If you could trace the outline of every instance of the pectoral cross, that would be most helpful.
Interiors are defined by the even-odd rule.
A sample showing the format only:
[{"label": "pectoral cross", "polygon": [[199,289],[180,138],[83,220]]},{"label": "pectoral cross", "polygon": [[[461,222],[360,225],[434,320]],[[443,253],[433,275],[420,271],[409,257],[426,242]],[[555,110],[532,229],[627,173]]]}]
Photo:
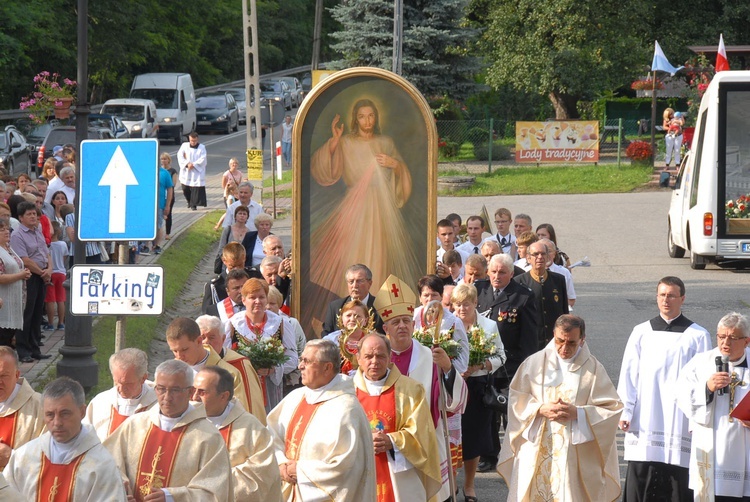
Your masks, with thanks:
[{"label": "pectoral cross", "polygon": [[59,478],[56,476],[53,481],[48,497],[48,502],[54,502],[55,499],[60,487]]},{"label": "pectoral cross", "polygon": [[160,459],[163,454],[161,445],[159,446],[155,454],[151,463],[152,470],[150,473],[141,471],[140,476],[145,476],[146,480],[144,484],[140,486],[139,491],[144,497],[149,494],[155,489],[160,490],[163,486],[163,482],[166,477],[159,475],[162,471],[157,468]]},{"label": "pectoral cross", "polygon": [[734,420],[731,414],[734,408],[735,396],[735,388],[739,385],[745,385],[745,382],[741,381],[738,376],[736,372],[732,372],[731,379],[729,386],[729,393],[730,397],[729,402],[729,422],[733,422]]}]

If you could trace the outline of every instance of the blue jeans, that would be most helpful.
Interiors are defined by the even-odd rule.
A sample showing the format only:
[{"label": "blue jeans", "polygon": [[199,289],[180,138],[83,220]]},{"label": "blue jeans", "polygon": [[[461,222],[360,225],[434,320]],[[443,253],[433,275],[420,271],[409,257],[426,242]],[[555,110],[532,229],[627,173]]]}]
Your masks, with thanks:
[{"label": "blue jeans", "polygon": [[292,143],[290,142],[285,142],[281,141],[282,149],[282,155],[284,160],[288,165],[291,164],[291,151]]}]

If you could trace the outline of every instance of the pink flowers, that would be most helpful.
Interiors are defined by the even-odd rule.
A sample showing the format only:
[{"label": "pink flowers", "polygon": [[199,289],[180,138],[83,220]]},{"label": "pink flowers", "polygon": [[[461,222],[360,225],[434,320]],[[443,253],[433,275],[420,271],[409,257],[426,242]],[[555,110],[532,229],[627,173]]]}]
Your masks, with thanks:
[{"label": "pink flowers", "polygon": [[74,98],[75,88],[78,82],[64,77],[60,83],[61,74],[57,73],[51,73],[48,71],[42,71],[33,78],[34,86],[34,90],[30,95],[23,98],[19,104],[20,109],[30,111],[29,118],[36,123],[45,123],[55,106],[59,107],[64,105],[66,102],[70,103]]}]

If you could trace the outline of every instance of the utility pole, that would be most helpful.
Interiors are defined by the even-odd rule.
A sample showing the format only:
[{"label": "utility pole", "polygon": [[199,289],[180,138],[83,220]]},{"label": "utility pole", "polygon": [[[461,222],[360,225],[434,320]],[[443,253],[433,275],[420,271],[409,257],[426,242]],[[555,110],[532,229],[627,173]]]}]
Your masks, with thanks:
[{"label": "utility pole", "polygon": [[[259,175],[250,176],[252,166],[248,164],[248,179],[262,179],[262,138],[261,111],[259,79],[259,53],[258,49],[256,0],[242,0],[243,18],[244,66],[244,72],[246,99],[247,120],[246,135],[248,159],[251,157],[250,152],[256,150],[254,158],[259,160],[261,169]],[[253,191],[258,197],[262,197],[262,190]],[[256,155],[259,150],[260,155]]]},{"label": "utility pole", "polygon": [[402,56],[403,34],[403,0],[394,0],[394,17],[393,40],[393,62],[392,71],[398,75],[402,75]]},{"label": "utility pole", "polygon": [[[86,391],[98,385],[98,364],[92,356],[97,352],[92,341],[92,316],[73,316],[70,312],[70,291],[68,291],[68,300],[64,344],[59,351],[63,358],[57,363],[57,376],[67,376],[79,382]],[[77,75],[76,136],[76,143],[79,162],[76,167],[76,201],[80,202],[80,162],[81,142],[87,138],[90,109],[88,99],[88,0],[78,0],[77,5],[78,14],[77,53],[78,64]],[[85,264],[85,243],[76,239],[74,246],[74,264],[78,265]],[[76,223],[80,226],[80,203],[75,204]]]},{"label": "utility pole", "polygon": [[311,70],[317,70],[320,63],[320,44],[322,29],[322,16],[324,5],[324,0],[316,0],[316,4],[314,24],[313,44],[312,53]]}]

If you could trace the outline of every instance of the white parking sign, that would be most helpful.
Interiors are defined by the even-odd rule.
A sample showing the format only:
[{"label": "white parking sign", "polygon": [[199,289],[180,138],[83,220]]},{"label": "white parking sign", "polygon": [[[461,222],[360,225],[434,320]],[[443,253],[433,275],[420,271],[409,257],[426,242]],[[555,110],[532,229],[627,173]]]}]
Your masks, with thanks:
[{"label": "white parking sign", "polygon": [[163,268],[159,266],[117,265],[77,265],[71,268],[71,287],[70,302],[72,315],[158,315],[163,312],[164,292]]}]

